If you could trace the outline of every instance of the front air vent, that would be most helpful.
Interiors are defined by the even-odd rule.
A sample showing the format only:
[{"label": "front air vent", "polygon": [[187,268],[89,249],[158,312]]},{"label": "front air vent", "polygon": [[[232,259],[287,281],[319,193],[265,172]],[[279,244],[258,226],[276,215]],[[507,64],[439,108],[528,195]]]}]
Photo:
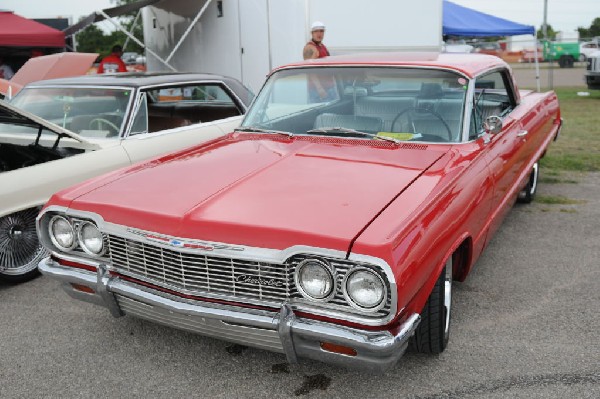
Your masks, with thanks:
[{"label": "front air vent", "polygon": [[426,150],[428,147],[428,145],[423,144],[405,143],[401,145],[401,148],[405,149],[422,150]]}]

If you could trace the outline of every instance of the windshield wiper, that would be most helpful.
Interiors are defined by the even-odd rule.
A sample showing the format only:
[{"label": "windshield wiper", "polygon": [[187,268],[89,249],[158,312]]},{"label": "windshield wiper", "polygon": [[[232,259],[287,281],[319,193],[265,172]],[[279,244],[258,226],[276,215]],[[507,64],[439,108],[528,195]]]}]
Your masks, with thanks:
[{"label": "windshield wiper", "polygon": [[352,135],[354,137],[368,137],[373,139],[377,139],[396,143],[400,143],[402,141],[386,136],[380,136],[376,134],[361,131],[353,129],[346,128],[340,127],[327,127],[323,128],[320,128],[308,130],[306,133],[311,134],[319,133],[329,135],[335,135],[339,133]]},{"label": "windshield wiper", "polygon": [[284,135],[290,138],[294,136],[293,133],[282,131],[268,129],[264,129],[255,127],[240,127],[235,129],[234,128],[234,132],[245,132],[260,133],[264,133],[277,134]]}]

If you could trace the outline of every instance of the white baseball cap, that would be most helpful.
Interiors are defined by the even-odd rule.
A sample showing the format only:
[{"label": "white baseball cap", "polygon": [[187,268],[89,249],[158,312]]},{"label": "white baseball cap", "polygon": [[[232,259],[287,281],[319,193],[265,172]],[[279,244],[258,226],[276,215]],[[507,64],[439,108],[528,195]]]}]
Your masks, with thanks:
[{"label": "white baseball cap", "polygon": [[311,32],[318,30],[325,30],[325,25],[323,22],[319,21],[314,21],[311,27]]}]

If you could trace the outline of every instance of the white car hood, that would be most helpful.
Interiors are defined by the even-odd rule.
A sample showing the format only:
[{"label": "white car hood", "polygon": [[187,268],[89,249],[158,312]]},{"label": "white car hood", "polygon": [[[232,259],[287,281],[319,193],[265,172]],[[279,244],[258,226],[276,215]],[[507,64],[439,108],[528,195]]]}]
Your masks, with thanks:
[{"label": "white car hood", "polygon": [[[15,107],[5,101],[0,100],[0,123],[16,124],[37,127],[42,126],[48,130],[62,136],[70,138],[80,143],[78,147],[90,150],[96,150],[103,147],[99,144],[91,141],[75,133],[28,112]],[[0,130],[0,140],[8,135]]]}]

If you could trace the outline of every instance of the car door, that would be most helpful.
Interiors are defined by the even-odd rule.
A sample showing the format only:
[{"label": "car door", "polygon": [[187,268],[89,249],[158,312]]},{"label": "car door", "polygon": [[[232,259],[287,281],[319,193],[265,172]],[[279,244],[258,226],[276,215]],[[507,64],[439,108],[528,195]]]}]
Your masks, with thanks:
[{"label": "car door", "polygon": [[483,123],[489,116],[498,116],[502,121],[502,130],[497,133],[483,133],[486,152],[486,157],[494,187],[488,236],[490,238],[500,225],[504,217],[511,207],[516,194],[514,188],[525,159],[523,158],[525,140],[523,136],[524,131],[510,77],[507,70],[501,69],[476,77],[474,106],[476,118],[479,125],[476,129],[483,130]]}]

